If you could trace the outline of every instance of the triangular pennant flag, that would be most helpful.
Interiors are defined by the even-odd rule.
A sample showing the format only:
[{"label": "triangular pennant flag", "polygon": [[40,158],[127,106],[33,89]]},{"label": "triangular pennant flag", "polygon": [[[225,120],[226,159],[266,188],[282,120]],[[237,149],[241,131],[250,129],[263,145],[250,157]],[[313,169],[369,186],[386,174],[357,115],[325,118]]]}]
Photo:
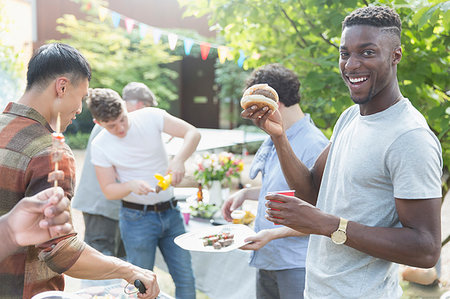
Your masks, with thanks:
[{"label": "triangular pennant flag", "polygon": [[144,39],[147,33],[148,27],[146,24],[140,23],[139,24],[139,34],[141,39]]},{"label": "triangular pennant flag", "polygon": [[87,2],[89,3],[86,3],[85,8],[85,10],[90,11],[92,7],[92,3],[91,2]]},{"label": "triangular pennant flag", "polygon": [[120,23],[121,15],[118,13],[114,11],[112,11],[111,14],[112,19],[114,27],[116,28],[118,27]]},{"label": "triangular pennant flag", "polygon": [[178,36],[176,34],[170,33],[168,35],[169,48],[172,50],[174,50],[176,46],[178,38]]},{"label": "triangular pennant flag", "polygon": [[186,55],[190,55],[191,50],[194,43],[194,41],[192,39],[188,38],[187,37],[184,41],[184,47],[185,53]]},{"label": "triangular pennant flag", "polygon": [[103,22],[105,19],[108,13],[108,9],[104,7],[100,6],[99,8],[98,6],[98,16],[100,21]]},{"label": "triangular pennant flag", "polygon": [[210,43],[206,42],[202,42],[200,45],[201,52],[201,56],[203,60],[206,60],[208,56],[210,49],[211,46]]},{"label": "triangular pennant flag", "polygon": [[156,28],[153,28],[153,36],[154,44],[158,44],[160,40],[161,36],[162,33],[160,29]]},{"label": "triangular pennant flag", "polygon": [[238,66],[241,67],[242,67],[244,62],[246,58],[243,50],[239,50],[240,56],[238,60]]},{"label": "triangular pennant flag", "polygon": [[131,33],[134,27],[134,25],[135,21],[133,19],[129,18],[125,18],[125,26],[128,33]]},{"label": "triangular pennant flag", "polygon": [[218,55],[220,63],[222,64],[226,61],[228,54],[229,50],[228,47],[224,46],[219,46],[218,49]]}]

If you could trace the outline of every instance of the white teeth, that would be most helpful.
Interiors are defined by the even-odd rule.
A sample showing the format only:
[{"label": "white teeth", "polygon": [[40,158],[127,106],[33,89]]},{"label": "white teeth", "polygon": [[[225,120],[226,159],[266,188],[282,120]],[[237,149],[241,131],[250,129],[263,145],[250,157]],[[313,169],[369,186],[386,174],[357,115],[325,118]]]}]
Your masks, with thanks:
[{"label": "white teeth", "polygon": [[350,78],[349,76],[349,81],[352,83],[356,83],[365,81],[369,78],[366,77],[352,78]]}]

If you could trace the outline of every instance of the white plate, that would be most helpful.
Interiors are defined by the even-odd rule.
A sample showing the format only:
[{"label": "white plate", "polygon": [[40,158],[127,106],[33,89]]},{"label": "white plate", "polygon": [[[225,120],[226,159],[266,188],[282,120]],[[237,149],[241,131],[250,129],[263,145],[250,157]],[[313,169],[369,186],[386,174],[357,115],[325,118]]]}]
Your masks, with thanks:
[{"label": "white plate", "polygon": [[[184,249],[192,251],[213,252],[228,252],[249,243],[250,242],[244,242],[244,239],[255,234],[253,230],[247,226],[242,224],[230,224],[224,225],[214,226],[204,229],[188,232],[175,238],[174,241],[177,245]],[[218,234],[222,232],[230,232],[234,234],[234,242],[229,246],[218,249],[214,249],[213,246],[204,246],[202,238],[207,235]]]}]

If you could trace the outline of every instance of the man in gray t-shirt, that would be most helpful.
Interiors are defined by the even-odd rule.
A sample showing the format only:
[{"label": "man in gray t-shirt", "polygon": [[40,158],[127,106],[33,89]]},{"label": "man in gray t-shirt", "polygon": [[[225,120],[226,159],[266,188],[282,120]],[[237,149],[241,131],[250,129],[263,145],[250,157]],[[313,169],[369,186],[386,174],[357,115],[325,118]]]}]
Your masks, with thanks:
[{"label": "man in gray t-shirt", "polygon": [[278,195],[265,196],[269,200],[276,200],[282,203],[268,202],[267,219],[285,225],[272,237],[279,238],[294,231],[311,234],[306,263],[306,275],[305,298],[399,298],[401,294],[395,263],[427,268],[434,266],[440,255],[440,226],[441,180],[443,161],[439,141],[429,128],[424,118],[401,93],[396,76],[397,66],[402,57],[400,37],[401,22],[397,13],[388,7],[372,6],[355,10],[344,20],[341,39],[339,64],[342,77],[355,104],[341,115],[334,129],[330,143],[321,154],[311,170],[304,166],[294,155],[285,134],[279,113],[253,107],[246,109],[241,116],[251,119],[269,134],[276,148],[284,174],[291,189],[295,189],[297,198]]}]

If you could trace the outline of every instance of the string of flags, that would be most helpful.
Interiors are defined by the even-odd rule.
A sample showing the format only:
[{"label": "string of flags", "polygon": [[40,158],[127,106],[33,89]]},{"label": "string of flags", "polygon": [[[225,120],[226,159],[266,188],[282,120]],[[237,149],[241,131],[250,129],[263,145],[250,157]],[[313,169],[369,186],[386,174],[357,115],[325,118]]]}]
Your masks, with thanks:
[{"label": "string of flags", "polygon": [[[140,38],[143,39],[147,34],[152,33],[154,44],[158,44],[161,40],[162,34],[167,35],[170,50],[175,50],[178,40],[182,40],[184,44],[184,51],[186,56],[189,56],[194,45],[199,45],[201,57],[204,61],[208,58],[211,48],[217,49],[218,57],[221,64],[222,64],[227,60],[233,60],[234,58],[229,47],[221,45],[217,45],[204,41],[200,41],[162,30],[162,29],[144,24],[110,9],[102,6],[98,6],[98,17],[101,22],[104,22],[107,17],[110,16],[114,27],[117,28],[120,24],[120,20],[124,21],[126,32],[131,33],[135,28],[138,30]],[[239,50],[239,57],[237,61],[238,66],[242,68],[247,57],[243,50]],[[252,59],[259,59],[260,54],[256,53],[252,55]],[[90,3],[85,9],[89,10],[93,7]]]}]

